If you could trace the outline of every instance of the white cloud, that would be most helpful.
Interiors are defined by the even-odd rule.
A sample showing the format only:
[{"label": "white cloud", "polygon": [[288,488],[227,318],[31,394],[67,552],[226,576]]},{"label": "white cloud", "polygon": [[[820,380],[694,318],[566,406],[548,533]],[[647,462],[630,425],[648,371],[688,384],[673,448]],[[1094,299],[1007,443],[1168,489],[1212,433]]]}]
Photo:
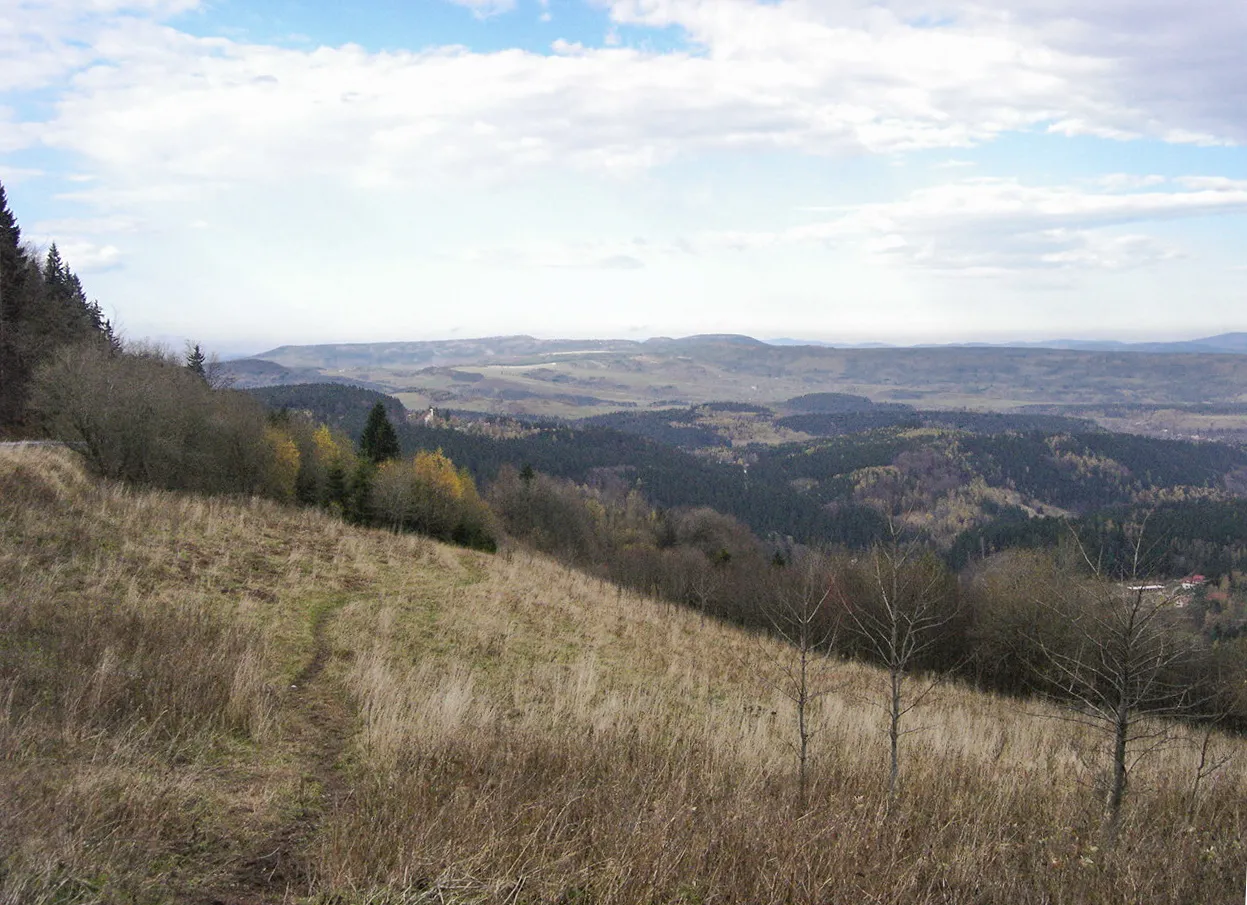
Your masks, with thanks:
[{"label": "white cloud", "polygon": [[114,235],[135,232],[141,224],[133,218],[122,216],[106,216],[93,218],[68,218],[38,221],[33,224],[31,228],[34,233],[50,236],[67,235]]},{"label": "white cloud", "polygon": [[[379,185],[465,173],[490,177],[510,170],[555,165],[627,173],[712,148],[793,150],[814,154],[892,152],[925,147],[963,146],[1051,118],[1070,89],[1066,79],[1101,65],[1029,50],[1007,37],[910,28],[888,15],[864,20],[855,28],[808,25],[796,3],[771,8],[725,0],[707,20],[685,23],[707,53],[644,53],[621,48],[586,49],[565,43],[554,58],[515,50],[481,55],[453,47],[424,53],[370,53],[352,46],[305,51],[191,37],[137,16],[67,21],[50,14],[45,44],[17,49],[10,86],[49,80],[57,73],[77,72],[52,121],[39,127],[39,138],[53,147],[78,152],[118,178],[143,172],[143,184],[216,178],[243,181],[311,173]],[[91,52],[71,43],[87,36]]]},{"label": "white cloud", "polygon": [[439,255],[463,263],[501,269],[516,268],[540,268],[574,270],[639,270],[646,267],[645,256],[657,254],[670,254],[675,250],[669,247],[652,247],[641,239],[628,242],[536,242],[471,249]]},{"label": "white cloud", "polygon": [[[682,27],[714,57],[740,60],[766,57],[843,70],[850,88],[856,87],[861,50],[874,47],[881,78],[916,101],[966,122],[996,106],[998,126],[1012,128],[1020,121],[1046,121],[1054,133],[1124,139],[1144,135],[1179,143],[1247,142],[1247,27],[1247,5],[1223,0],[1095,0],[883,0],[879,3],[803,0],[766,4],[737,0],[615,0],[609,6],[619,22]],[[929,78],[914,78],[925,69]]]},{"label": "white cloud", "polygon": [[[121,250],[113,244],[102,244],[76,237],[69,237],[59,234],[55,241],[64,261],[75,271],[81,274],[103,271],[116,266],[120,263],[122,256]],[[52,237],[44,237],[45,241],[40,244],[48,244]]]},{"label": "white cloud", "polygon": [[36,168],[8,166],[0,163],[0,182],[10,186],[46,176],[46,171]]},{"label": "white cloud", "polygon": [[1104,76],[1082,87],[1083,92],[1094,92],[1110,115],[1096,121],[1099,126],[1140,132],[1177,143],[1247,143],[1247,57],[1241,51],[1247,43],[1247,5],[1223,0],[1095,0],[1006,0],[1002,3],[976,0],[967,16],[979,23],[995,23],[1005,18],[1046,46],[1063,53],[1112,61]]},{"label": "white cloud", "polygon": [[1247,192],[1247,180],[1238,180],[1222,177],[1194,176],[1180,177],[1174,180],[1188,189],[1206,191],[1235,192]]},{"label": "white cloud", "polygon": [[449,0],[452,4],[466,8],[479,18],[487,18],[511,11],[515,6],[515,0]]},{"label": "white cloud", "polygon": [[[627,174],[710,149],[774,149],[817,155],[966,147],[1011,131],[1032,129],[1124,139],[1148,134],[1171,142],[1247,140],[1247,8],[1217,0],[1102,0],[1094,5],[1063,0],[837,2],[725,0],[612,0],[607,7],[619,25],[676,26],[688,34],[692,51],[659,53],[559,43],[555,57],[514,50],[484,54],[451,47],[424,53],[369,53],[357,47],[294,49],[194,37],[157,24],[167,15],[195,7],[197,0],[0,1],[0,92],[50,85],[74,75],[51,122],[1,130],[10,147],[36,140],[82,155],[113,176],[111,187],[142,170],[144,184],[217,179],[240,182],[312,175],[377,187],[454,175],[493,178],[517,170],[556,165]],[[453,0],[485,16],[510,9],[515,0]]]},{"label": "white cloud", "polygon": [[1154,174],[1145,175],[1122,173],[1106,174],[1091,181],[1096,185],[1108,191],[1125,191],[1158,186],[1167,182],[1166,177]]},{"label": "white cloud", "polygon": [[95,44],[99,36],[118,21],[130,18],[146,19],[164,17],[196,8],[200,0],[91,0],[87,3],[70,0],[0,0],[0,92],[45,87],[98,59]]},{"label": "white cloud", "polygon": [[36,143],[35,131],[30,124],[18,121],[12,109],[0,106],[0,154],[21,150]]},{"label": "white cloud", "polygon": [[[1179,17],[1157,0],[1143,2],[1142,23],[1132,20],[1139,4],[1108,0],[1090,12],[1064,0],[1010,0],[1002,5],[894,0],[890,3],[724,0],[616,0],[608,5],[615,23],[683,28],[692,50],[660,53],[559,42],[552,57],[516,50],[477,54],[462,48],[372,54],[356,46],[296,49],[194,37],[160,25],[161,17],[197,5],[193,0],[99,0],[87,7],[68,1],[21,3],[15,9],[38,24],[34,31],[0,28],[0,91],[53,83],[74,74],[50,122],[25,125],[22,137],[82,155],[109,177],[100,190],[176,191],[172,186],[212,181],[246,182],[314,177],[377,188],[451,178],[492,179],[541,166],[629,174],[712,149],[793,151],[813,155],[898,152],[971,146],[1010,131],[1034,129],[1125,138],[1143,134],[1182,141],[1247,139],[1247,70],[1235,48],[1247,42],[1247,16],[1193,0]],[[453,0],[485,16],[511,8],[514,0]]]},{"label": "white cloud", "polygon": [[[365,329],[332,314],[345,292],[388,301],[377,319],[424,330],[430,315],[407,312],[394,287],[452,298],[516,298],[522,284],[545,303],[562,286],[568,313],[609,284],[620,306],[645,293],[653,322],[692,299],[737,295],[744,308],[781,290],[793,298],[815,297],[833,259],[845,289],[930,305],[930,323],[944,323],[927,294],[936,283],[953,296],[965,287],[929,276],[1026,273],[1030,284],[1096,280],[1183,254],[1184,240],[1147,222],[1243,211],[1244,182],[1212,174],[1183,180],[1121,173],[1064,186],[1036,186],[1033,180],[968,180],[913,190],[923,180],[965,176],[966,149],[1018,132],[1052,147],[1063,134],[1184,143],[1247,142],[1247,5],[1219,0],[732,0],[605,0],[617,46],[558,41],[548,55],[516,49],[485,53],[458,47],[374,53],[359,47],[270,46],[182,33],[167,16],[199,5],[191,0],[0,0],[0,155],[59,174],[67,182],[36,226],[81,247],[82,266],[114,267],[99,280],[154,313],[182,294],[187,272],[210,260],[236,262],[201,275],[191,290],[205,311],[228,303],[242,324],[263,304],[301,324],[325,318],[323,330]],[[877,202],[849,207],[832,192],[799,228],[777,226],[806,196],[765,193],[791,158],[874,154],[905,168],[877,178],[879,166],[850,197]],[[723,252],[726,248],[768,249],[805,269],[787,277]],[[653,26],[688,36],[685,47],[658,52],[636,50],[635,29]],[[706,198],[688,203],[687,168],[662,171],[667,163],[704,163]],[[1018,148],[1001,145],[1008,153],[980,158],[981,172],[1008,172]],[[482,17],[511,7],[514,0],[465,0]],[[667,244],[599,240],[638,234],[660,235]],[[443,243],[450,257],[432,262],[415,251]],[[688,245],[711,262],[677,248],[672,235],[700,236]],[[1116,166],[1146,170],[1146,144],[1136,159]],[[715,181],[739,165],[739,185]],[[743,230],[708,232],[734,220]],[[1226,304],[1211,288],[1205,305]],[[93,217],[93,205],[122,220]],[[318,292],[331,300],[313,313]],[[1152,273],[1112,279],[1148,281]]]},{"label": "white cloud", "polygon": [[967,275],[996,275],[1033,269],[1125,270],[1179,257],[1182,251],[1152,236],[1135,233],[1119,234],[1116,229],[1148,222],[1221,214],[1247,213],[1247,184],[1190,177],[1178,181],[1192,190],[1173,192],[1097,193],[1069,186],[1045,187],[1024,185],[1014,180],[976,179],[915,191],[906,200],[858,206],[836,218],[777,232],[714,233],[702,238],[709,246],[741,250],[814,243],[833,245],[857,244],[879,260],[899,262],[925,269]]}]

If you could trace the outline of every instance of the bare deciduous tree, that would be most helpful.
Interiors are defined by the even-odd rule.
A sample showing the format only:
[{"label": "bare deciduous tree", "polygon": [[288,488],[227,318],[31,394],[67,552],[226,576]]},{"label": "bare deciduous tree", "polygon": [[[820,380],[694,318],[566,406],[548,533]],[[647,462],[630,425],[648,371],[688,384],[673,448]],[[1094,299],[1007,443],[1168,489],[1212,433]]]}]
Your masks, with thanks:
[{"label": "bare deciduous tree", "polygon": [[1111,581],[1078,543],[1092,575],[1047,609],[1066,624],[1066,646],[1042,645],[1052,691],[1069,706],[1068,720],[1088,726],[1106,739],[1107,779],[1104,785],[1105,833],[1110,840],[1116,836],[1131,771],[1145,756],[1174,741],[1174,725],[1162,718],[1192,714],[1199,703],[1198,694],[1181,680],[1181,669],[1195,653],[1192,638],[1175,627],[1179,595],[1143,579],[1145,519],[1132,527],[1131,578],[1121,581]]},{"label": "bare deciduous tree", "polygon": [[944,566],[916,542],[902,540],[895,527],[888,543],[874,547],[859,570],[855,588],[842,601],[847,629],[856,646],[884,668],[888,691],[882,707],[886,714],[889,749],[888,800],[895,799],[899,786],[901,739],[918,728],[905,728],[905,720],[933,691],[939,679],[915,681],[915,674],[941,636],[942,630],[956,618],[959,606],[956,591]]},{"label": "bare deciduous tree", "polygon": [[837,624],[833,610],[835,594],[834,578],[825,557],[814,553],[806,553],[790,566],[789,571],[764,609],[773,635],[785,643],[788,652],[771,658],[762,676],[764,682],[794,706],[795,741],[790,743],[797,761],[797,804],[801,813],[806,810],[808,800],[810,743],[819,730],[814,726],[814,704],[834,689],[832,677],[832,653],[835,645]]},{"label": "bare deciduous tree", "polygon": [[176,489],[206,492],[266,492],[272,475],[273,450],[265,443],[266,418],[262,406],[244,394],[214,390],[166,350],[155,346],[133,345],[120,355],[98,343],[65,347],[55,352],[34,377],[31,410],[41,415],[52,435],[78,445],[95,471],[106,477]]},{"label": "bare deciduous tree", "polygon": [[1199,757],[1192,780],[1187,817],[1188,823],[1194,824],[1199,810],[1201,786],[1229,765],[1233,759],[1232,754],[1226,752],[1218,745],[1217,726],[1218,720],[1214,719],[1205,726],[1200,738]]}]

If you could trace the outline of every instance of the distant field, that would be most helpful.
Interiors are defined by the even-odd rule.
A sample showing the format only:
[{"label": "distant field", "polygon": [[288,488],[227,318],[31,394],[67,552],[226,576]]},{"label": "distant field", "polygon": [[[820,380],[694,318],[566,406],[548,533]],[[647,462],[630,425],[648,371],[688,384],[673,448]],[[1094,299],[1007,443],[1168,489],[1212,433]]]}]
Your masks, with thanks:
[{"label": "distant field", "polygon": [[[459,342],[285,347],[260,356],[272,365],[239,367],[244,386],[250,373],[261,374],[264,382],[281,382],[271,368],[292,369],[287,382],[304,382],[315,372],[335,381],[350,381],[391,392],[413,410],[431,406],[504,414],[577,418],[632,409],[655,409],[726,400],[778,406],[789,398],[813,392],[836,392],[863,395],[876,402],[902,402],[917,408],[1007,412],[1038,407],[1057,414],[1079,410],[1113,429],[1174,436],[1206,435],[1236,440],[1247,427],[1247,412],[1205,417],[1184,411],[1199,404],[1247,404],[1247,355],[983,348],[853,349],[767,345],[748,340],[717,337],[645,342],[552,342],[512,337]],[[1088,407],[1145,406],[1154,414],[1122,417]]]},{"label": "distant field", "polygon": [[1095,420],[1109,430],[1163,437],[1186,437],[1200,439],[1230,440],[1238,442],[1247,441],[1247,414],[1225,414],[1213,415],[1170,408],[1159,408],[1153,411],[1125,417],[1104,415],[1095,416]]}]

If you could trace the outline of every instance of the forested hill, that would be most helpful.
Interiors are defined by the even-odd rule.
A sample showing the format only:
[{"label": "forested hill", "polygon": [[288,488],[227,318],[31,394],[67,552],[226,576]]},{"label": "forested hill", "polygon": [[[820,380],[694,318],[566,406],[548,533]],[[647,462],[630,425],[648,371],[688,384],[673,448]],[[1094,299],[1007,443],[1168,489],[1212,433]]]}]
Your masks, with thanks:
[{"label": "forested hill", "polygon": [[[666,422],[672,434],[648,437],[591,423],[522,422],[502,417],[442,414],[426,426],[423,414],[409,420],[395,399],[352,387],[321,385],[252,391],[271,406],[304,409],[357,437],[371,406],[384,400],[406,452],[439,448],[487,485],[504,465],[530,466],[540,473],[615,490],[638,489],[653,504],[664,507],[707,506],[736,517],[761,536],[790,536],[800,541],[864,546],[881,536],[889,513],[924,533],[959,561],[988,549],[1055,544],[1068,519],[1080,520],[1097,534],[1112,534],[1108,527],[1160,507],[1172,567],[1217,568],[1217,563],[1240,562],[1247,547],[1247,451],[1231,445],[1162,440],[1095,430],[1079,432],[1005,431],[989,417],[986,432],[899,426],[781,444],[728,447],[709,425],[695,420]],[[717,458],[676,448],[694,434],[713,437]],[[725,403],[708,413],[715,417],[753,417],[759,408]],[[1208,524],[1231,528],[1205,538]]]},{"label": "forested hill", "polygon": [[1090,432],[1099,430],[1092,419],[1040,413],[996,413],[959,410],[921,410],[902,403],[876,403],[864,397],[838,393],[818,393],[796,397],[774,407],[732,402],[711,402],[688,407],[643,411],[623,411],[589,417],[577,422],[634,433],[688,449],[695,449],[752,442],[778,442],[838,436],[885,428],[936,428],[988,434],[1015,432]]},{"label": "forested hill", "polygon": [[[765,484],[796,486],[822,504],[877,500],[889,491],[929,502],[976,482],[1007,491],[1036,506],[1084,514],[1103,507],[1163,499],[1234,497],[1247,493],[1247,451],[1235,445],[1159,439],[1101,431],[1081,419],[943,412],[914,412],[933,424],[914,427],[907,423],[785,443],[737,445],[727,457],[735,466],[711,471],[731,475],[733,483]],[[474,473],[487,481],[501,464],[526,462],[553,474],[582,479],[595,469],[616,469],[660,461],[684,463],[674,470],[704,468],[707,464],[670,447],[724,449],[731,441],[720,428],[725,419],[766,417],[770,410],[732,402],[657,413],[616,415],[577,422],[527,421],[465,412],[434,420],[437,427],[417,426],[395,398],[360,388],[322,384],[266,388],[249,391],[271,408],[303,409],[357,437],[373,404],[382,402],[410,445],[436,443],[461,450]],[[631,424],[633,430],[618,430],[617,423]]]},{"label": "forested hill", "polygon": [[491,420],[481,415],[452,427],[440,418],[437,427],[395,416],[396,400],[372,391],[333,384],[249,390],[273,409],[303,410],[357,438],[370,408],[382,400],[390,410],[405,455],[420,449],[439,449],[483,483],[492,482],[503,465],[528,466],[550,476],[606,486],[639,489],[650,502],[661,507],[707,506],[738,518],[760,536],[789,535],[803,542],[825,542],[866,546],[881,537],[886,521],[872,506],[851,504],[833,510],[783,481],[755,481],[747,468],[702,459],[682,450],[638,436],[602,427],[574,427],[553,422],[521,423],[503,419],[508,426],[490,431]]},{"label": "forested hill", "polygon": [[307,411],[319,421],[344,431],[354,439],[358,439],[364,428],[371,409],[379,402],[384,406],[390,419],[396,424],[406,424],[408,411],[396,398],[375,390],[334,383],[312,383],[307,384],[282,385],[248,389],[248,393],[274,411],[288,410]]}]

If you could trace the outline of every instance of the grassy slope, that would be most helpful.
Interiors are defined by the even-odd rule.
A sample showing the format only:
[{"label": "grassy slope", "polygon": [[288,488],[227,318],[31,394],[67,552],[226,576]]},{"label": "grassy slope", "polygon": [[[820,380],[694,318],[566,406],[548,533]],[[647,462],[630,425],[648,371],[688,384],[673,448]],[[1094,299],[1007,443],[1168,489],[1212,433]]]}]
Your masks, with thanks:
[{"label": "grassy slope", "polygon": [[1238,760],[1189,796],[1198,752],[1176,747],[1148,760],[1135,779],[1122,836],[1110,851],[1101,844],[1087,767],[1095,739],[1076,727],[964,689],[940,687],[910,725],[926,729],[905,738],[901,799],[886,813],[880,675],[865,667],[834,663],[823,678],[833,692],[821,700],[810,813],[793,812],[792,709],[766,686],[788,657],[777,645],[609,587],[526,554],[485,556],[414,538],[349,528],[316,512],[132,491],[88,481],[66,451],[0,449],[0,847],[0,901],[7,902],[865,902],[1206,902],[1235,900],[1245,854],[1243,742],[1218,738],[1213,747]]}]

